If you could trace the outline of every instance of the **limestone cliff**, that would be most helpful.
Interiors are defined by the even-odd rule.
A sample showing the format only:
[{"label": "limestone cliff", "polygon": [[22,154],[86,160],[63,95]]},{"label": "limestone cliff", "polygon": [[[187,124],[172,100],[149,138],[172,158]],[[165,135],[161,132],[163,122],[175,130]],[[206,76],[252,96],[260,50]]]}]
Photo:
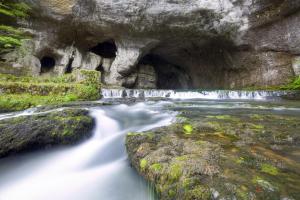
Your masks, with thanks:
[{"label": "limestone cliff", "polygon": [[[117,85],[127,87],[144,87],[170,88],[240,88],[252,86],[269,86],[283,84],[300,71],[299,55],[300,51],[300,0],[118,0],[114,1],[104,0],[70,0],[52,1],[26,0],[33,6],[33,15],[26,27],[34,35],[33,40],[25,43],[21,49],[5,56],[6,63],[10,63],[16,70],[24,68],[29,69],[29,73],[36,75],[43,73],[58,74],[68,73],[77,68],[95,69],[102,72],[103,82],[108,85]],[[144,65],[148,69],[141,69]]]}]

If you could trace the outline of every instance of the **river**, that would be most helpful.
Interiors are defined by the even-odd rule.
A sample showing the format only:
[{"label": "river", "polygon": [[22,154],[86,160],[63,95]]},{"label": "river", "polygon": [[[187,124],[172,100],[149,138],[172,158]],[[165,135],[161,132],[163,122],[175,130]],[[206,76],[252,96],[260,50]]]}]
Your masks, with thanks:
[{"label": "river", "polygon": [[[295,116],[300,116],[300,102],[295,102],[278,100],[279,93],[261,92],[252,93],[248,92],[201,92],[177,93],[173,91],[158,91],[148,92],[116,90],[103,90],[105,101],[114,101],[120,98],[139,97],[146,98],[145,101],[128,104],[118,103],[116,105],[96,107],[87,107],[92,115],[96,120],[96,126],[93,133],[93,137],[81,144],[70,148],[62,148],[32,153],[4,159],[0,159],[0,200],[65,200],[69,199],[76,200],[148,200],[157,199],[153,187],[137,174],[128,161],[124,143],[126,134],[130,132],[140,132],[171,124],[175,119],[177,113],[190,109],[200,109],[202,113],[207,114],[218,113],[222,114],[249,113],[259,113],[263,112],[276,113]],[[35,114],[34,109],[20,113],[0,115],[0,119],[20,115],[26,115]],[[160,99],[146,99],[152,97]]]}]

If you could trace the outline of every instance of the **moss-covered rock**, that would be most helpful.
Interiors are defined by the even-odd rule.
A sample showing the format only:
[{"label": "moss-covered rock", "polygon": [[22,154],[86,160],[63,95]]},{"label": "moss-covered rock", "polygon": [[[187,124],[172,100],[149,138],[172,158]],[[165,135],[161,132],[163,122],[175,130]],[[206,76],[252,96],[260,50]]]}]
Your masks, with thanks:
[{"label": "moss-covered rock", "polygon": [[196,109],[187,111],[181,113],[178,123],[145,133],[131,133],[127,135],[126,145],[130,161],[137,171],[154,185],[161,199],[166,200],[174,200],[233,199],[270,199],[279,200],[283,198],[292,199],[300,198],[299,189],[300,185],[299,162],[299,148],[300,126],[299,117],[283,115],[251,113],[243,115],[206,115]]},{"label": "moss-covered rock", "polygon": [[79,142],[91,136],[92,130],[94,125],[94,121],[87,110],[77,109],[64,109],[66,110],[49,112],[27,116],[18,117],[0,120],[0,157],[11,155],[16,153],[32,151],[39,149],[43,149],[59,145],[71,145]]},{"label": "moss-covered rock", "polygon": [[30,77],[18,77],[11,75],[0,74],[0,112],[17,111],[40,105],[59,104],[72,101],[91,100],[97,100],[101,98],[100,72],[89,70],[78,70],[77,74],[83,74],[84,79],[77,80],[76,76],[73,74],[56,77],[42,77],[38,78]]}]

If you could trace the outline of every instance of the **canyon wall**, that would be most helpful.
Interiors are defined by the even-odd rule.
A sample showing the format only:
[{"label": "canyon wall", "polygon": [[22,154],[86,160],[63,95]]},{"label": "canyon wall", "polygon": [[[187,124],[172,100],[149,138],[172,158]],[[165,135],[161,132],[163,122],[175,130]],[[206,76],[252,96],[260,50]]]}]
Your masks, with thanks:
[{"label": "canyon wall", "polygon": [[250,87],[275,86],[285,84],[293,77],[300,74],[300,0],[118,0],[114,1],[102,0],[46,0],[42,1],[34,0],[26,0],[33,7],[32,16],[29,21],[24,24],[28,33],[32,35],[33,39],[25,42],[20,49],[6,55],[2,59],[2,67],[0,72],[5,72],[19,74],[44,75],[57,75],[71,72],[77,68],[94,69],[102,72],[102,82],[109,86],[121,86],[129,88],[159,88],[163,89],[176,88],[186,89],[191,88],[226,88],[236,89]]}]

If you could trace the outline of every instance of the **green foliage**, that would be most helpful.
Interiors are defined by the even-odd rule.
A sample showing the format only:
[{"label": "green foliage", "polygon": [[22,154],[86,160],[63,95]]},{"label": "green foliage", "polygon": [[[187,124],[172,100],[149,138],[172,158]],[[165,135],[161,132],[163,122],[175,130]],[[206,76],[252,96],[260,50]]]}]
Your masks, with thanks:
[{"label": "green foliage", "polygon": [[1,0],[0,3],[0,14],[11,17],[16,18],[24,18],[28,16],[28,11],[29,13],[30,8],[26,3],[22,2],[13,1],[9,0]]},{"label": "green foliage", "polygon": [[297,77],[290,83],[286,85],[281,87],[281,89],[288,90],[300,90],[300,76]]},{"label": "green foliage", "polygon": [[18,110],[22,110],[40,105],[57,104],[74,101],[87,100],[96,100],[100,98],[100,84],[91,84],[77,83],[75,78],[73,74],[56,77],[37,77],[39,78],[31,77],[18,77],[11,75],[0,74],[0,89],[4,94],[0,94],[0,110],[5,111]]},{"label": "green foliage", "polygon": [[23,33],[17,26],[16,20],[21,18],[22,19],[26,18],[30,9],[28,5],[23,2],[12,1],[4,0],[0,0],[0,16],[1,18],[10,19],[8,20],[4,20],[5,24],[0,24],[0,55],[4,53],[6,53],[17,47],[21,46],[22,42],[22,40],[27,38]]},{"label": "green foliage", "polygon": [[0,95],[0,110],[3,111],[9,111],[13,110],[18,111],[26,109],[31,107],[35,107],[41,105],[48,105],[62,103],[68,102],[72,101],[77,100],[77,97],[73,95],[66,95],[64,96],[60,95],[42,96],[38,95],[22,94],[12,94],[8,95]]}]

